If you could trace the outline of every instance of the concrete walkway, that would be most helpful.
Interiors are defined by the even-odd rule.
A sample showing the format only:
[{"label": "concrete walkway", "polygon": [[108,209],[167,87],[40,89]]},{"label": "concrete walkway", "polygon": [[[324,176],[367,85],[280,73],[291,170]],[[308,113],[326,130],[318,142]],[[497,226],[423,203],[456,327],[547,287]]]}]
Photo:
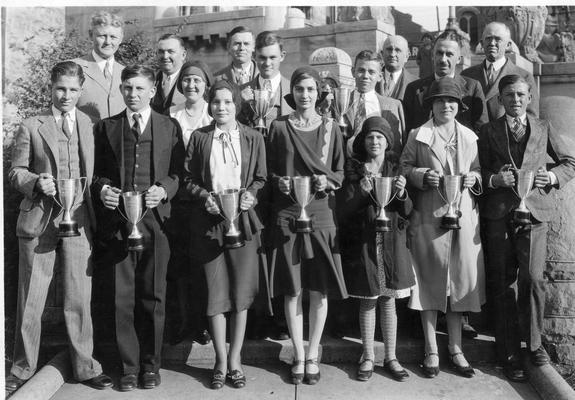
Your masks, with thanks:
[{"label": "concrete walkway", "polygon": [[[209,389],[212,368],[205,365],[192,366],[171,362],[161,371],[162,383],[160,387],[152,390],[138,389],[132,392],[123,393],[113,389],[98,391],[78,383],[65,383],[57,393],[53,396],[51,400],[112,400],[116,399],[161,400],[197,399],[254,400],[276,399],[289,400],[334,400],[338,399],[385,400],[460,400],[513,400],[517,399],[530,400],[537,400],[541,399],[529,383],[510,383],[503,376],[500,370],[490,363],[476,365],[476,377],[468,379],[455,375],[445,366],[437,378],[431,379],[423,378],[417,364],[404,364],[411,376],[407,382],[400,383],[394,381],[384,373],[381,366],[377,367],[371,381],[361,382],[355,380],[356,365],[348,364],[321,364],[321,381],[315,386],[304,385],[296,386],[287,383],[289,368],[288,363],[278,362],[244,366],[248,384],[242,389],[235,389],[229,385],[218,391]],[[119,378],[119,371],[114,371],[113,378],[116,384]]]}]

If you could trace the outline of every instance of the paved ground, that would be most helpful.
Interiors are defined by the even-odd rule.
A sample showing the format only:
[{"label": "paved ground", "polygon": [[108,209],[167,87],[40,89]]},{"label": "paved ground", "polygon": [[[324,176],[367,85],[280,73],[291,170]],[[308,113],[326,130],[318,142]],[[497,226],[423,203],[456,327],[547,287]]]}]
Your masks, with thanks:
[{"label": "paved ground", "polygon": [[[502,375],[500,370],[490,363],[476,365],[476,377],[468,379],[455,375],[447,368],[442,368],[441,373],[434,379],[428,379],[420,375],[418,364],[408,364],[404,365],[412,377],[406,382],[400,383],[394,381],[384,373],[381,367],[377,368],[370,382],[359,382],[354,379],[356,365],[348,364],[321,364],[322,378],[316,386],[302,385],[295,387],[287,382],[289,366],[283,362],[279,362],[244,366],[248,382],[244,389],[235,389],[228,385],[216,392],[208,387],[212,369],[204,364],[195,366],[171,363],[161,370],[162,385],[154,390],[136,390],[125,394],[114,389],[98,391],[77,383],[67,383],[53,396],[51,400],[112,400],[116,399],[169,400],[189,399],[262,400],[268,399],[303,400],[311,399],[332,400],[340,399],[383,400],[459,400],[492,400],[496,399],[509,400],[519,399],[530,400],[541,400],[529,383],[517,384],[508,382]],[[112,374],[116,384],[119,377],[119,371]]]}]

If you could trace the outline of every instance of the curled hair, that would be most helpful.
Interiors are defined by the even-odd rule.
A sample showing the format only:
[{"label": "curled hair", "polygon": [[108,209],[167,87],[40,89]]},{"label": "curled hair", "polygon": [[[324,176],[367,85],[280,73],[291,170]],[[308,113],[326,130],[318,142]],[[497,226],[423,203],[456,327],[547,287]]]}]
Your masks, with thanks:
[{"label": "curled hair", "polygon": [[94,27],[101,27],[110,26],[120,28],[124,28],[124,22],[122,17],[116,14],[113,14],[106,11],[101,11],[91,16],[90,32]]},{"label": "curled hair", "polygon": [[454,30],[452,29],[448,29],[444,31],[435,39],[434,46],[439,42],[442,41],[453,41],[457,43],[460,49],[461,47],[462,49],[462,37]]},{"label": "curled hair", "polygon": [[51,82],[52,84],[56,82],[61,76],[77,77],[79,81],[80,85],[83,85],[85,78],[83,71],[83,68],[74,62],[70,61],[63,61],[65,62],[60,62],[55,65],[54,66],[51,71]]}]

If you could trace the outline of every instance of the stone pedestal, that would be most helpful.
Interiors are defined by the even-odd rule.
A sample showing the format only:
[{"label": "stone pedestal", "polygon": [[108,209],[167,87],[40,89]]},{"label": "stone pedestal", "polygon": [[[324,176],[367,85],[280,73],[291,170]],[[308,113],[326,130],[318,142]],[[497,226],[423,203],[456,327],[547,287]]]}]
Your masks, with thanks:
[{"label": "stone pedestal", "polygon": [[352,88],[354,87],[354,79],[351,72],[352,64],[352,59],[347,53],[340,49],[333,47],[326,47],[315,50],[310,56],[308,63],[316,69],[323,78],[330,78],[335,80],[340,86]]}]

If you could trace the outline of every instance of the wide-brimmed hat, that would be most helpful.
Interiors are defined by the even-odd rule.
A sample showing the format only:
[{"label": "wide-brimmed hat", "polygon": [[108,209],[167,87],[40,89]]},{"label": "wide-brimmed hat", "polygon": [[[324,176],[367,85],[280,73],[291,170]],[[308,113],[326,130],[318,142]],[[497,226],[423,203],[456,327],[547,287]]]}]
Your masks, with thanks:
[{"label": "wide-brimmed hat", "polygon": [[457,100],[459,104],[460,110],[468,109],[462,100],[463,96],[463,92],[461,87],[457,81],[453,78],[446,76],[434,81],[431,86],[426,97],[424,99],[424,106],[427,108],[431,108],[432,103],[436,98],[443,97],[449,97]]},{"label": "wide-brimmed hat", "polygon": [[292,74],[290,81],[290,93],[285,95],[284,98],[286,102],[291,108],[295,110],[296,106],[295,101],[292,94],[293,88],[297,83],[304,79],[306,75],[312,78],[316,81],[316,84],[318,92],[318,97],[316,101],[316,105],[320,104],[324,100],[327,93],[321,91],[321,79],[319,73],[313,68],[309,66],[304,66],[296,69]]},{"label": "wide-brimmed hat", "polygon": [[353,153],[361,158],[365,158],[366,154],[365,145],[365,139],[369,133],[375,131],[381,133],[387,140],[387,150],[393,149],[394,143],[394,135],[391,127],[387,120],[379,116],[372,116],[365,120],[360,131],[354,140],[352,147]]}]

